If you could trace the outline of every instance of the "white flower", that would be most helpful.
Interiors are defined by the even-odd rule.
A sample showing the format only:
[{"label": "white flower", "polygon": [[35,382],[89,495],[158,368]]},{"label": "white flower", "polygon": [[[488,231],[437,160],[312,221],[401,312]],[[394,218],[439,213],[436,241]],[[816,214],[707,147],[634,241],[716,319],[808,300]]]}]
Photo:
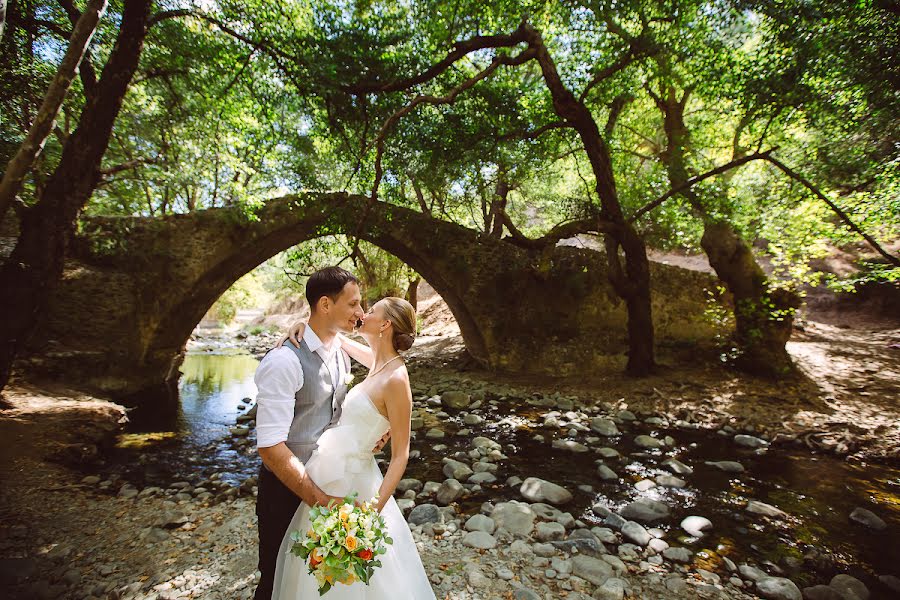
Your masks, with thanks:
[{"label": "white flower", "polygon": [[345,374],[344,379],[344,384],[349,386],[352,382],[354,380],[354,376],[353,374],[349,372]]}]

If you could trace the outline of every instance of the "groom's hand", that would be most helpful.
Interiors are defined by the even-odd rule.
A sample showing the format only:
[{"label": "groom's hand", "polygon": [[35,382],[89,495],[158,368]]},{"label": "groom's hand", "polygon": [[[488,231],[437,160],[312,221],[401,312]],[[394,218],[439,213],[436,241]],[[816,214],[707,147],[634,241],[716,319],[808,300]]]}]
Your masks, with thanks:
[{"label": "groom's hand", "polygon": [[372,451],[374,455],[375,454],[379,453],[387,443],[390,438],[390,429],[378,441]]}]

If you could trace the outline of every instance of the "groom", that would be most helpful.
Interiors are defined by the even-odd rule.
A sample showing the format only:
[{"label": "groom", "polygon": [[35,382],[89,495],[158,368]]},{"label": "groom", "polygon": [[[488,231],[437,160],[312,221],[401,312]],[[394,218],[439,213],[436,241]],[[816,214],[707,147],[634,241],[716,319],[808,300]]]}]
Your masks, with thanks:
[{"label": "groom", "polygon": [[[350,364],[348,355],[340,347],[339,332],[350,333],[363,315],[359,282],[350,272],[338,267],[329,267],[316,272],[307,281],[305,294],[312,313],[298,348],[289,342],[270,351],[262,360],[255,374],[257,389],[257,448],[263,464],[260,470],[256,511],[258,517],[260,581],[255,593],[255,600],[271,600],[277,556],[283,537],[296,510],[302,501],[309,505],[326,504],[331,500],[307,475],[304,465],[309,459],[321,434],[338,421],[346,393]],[[373,451],[378,452],[386,441],[386,436]]]}]

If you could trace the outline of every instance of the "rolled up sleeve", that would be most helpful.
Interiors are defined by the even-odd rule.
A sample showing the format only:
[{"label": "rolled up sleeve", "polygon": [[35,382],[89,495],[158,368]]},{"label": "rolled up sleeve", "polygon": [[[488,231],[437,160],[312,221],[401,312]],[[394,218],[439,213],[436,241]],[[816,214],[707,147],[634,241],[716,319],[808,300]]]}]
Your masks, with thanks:
[{"label": "rolled up sleeve", "polygon": [[270,447],[286,441],[294,414],[295,396],[303,384],[303,375],[301,365],[291,349],[284,347],[270,351],[262,360],[256,371],[254,380],[258,390],[256,423],[257,433],[257,448]]}]

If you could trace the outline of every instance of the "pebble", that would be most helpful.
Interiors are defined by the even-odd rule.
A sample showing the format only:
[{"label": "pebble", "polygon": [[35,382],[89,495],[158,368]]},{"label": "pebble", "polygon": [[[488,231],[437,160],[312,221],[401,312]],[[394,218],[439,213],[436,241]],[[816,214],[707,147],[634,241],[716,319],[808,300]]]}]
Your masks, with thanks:
[{"label": "pebble", "polygon": [[657,439],[647,435],[640,435],[634,438],[634,443],[638,446],[647,449],[657,449],[663,447],[664,443]]},{"label": "pebble", "polygon": [[734,436],[733,440],[737,445],[753,449],[769,447],[769,442],[760,438],[754,436],[739,434]]},{"label": "pebble", "polygon": [[662,465],[670,470],[674,473],[678,475],[687,475],[693,473],[693,468],[673,458],[663,461]]},{"label": "pebble", "polygon": [[619,511],[619,515],[625,519],[646,522],[651,522],[664,519],[669,516],[670,510],[668,506],[660,501],[649,498],[640,498],[628,504]]},{"label": "pebble", "polygon": [[647,546],[652,537],[643,526],[636,522],[632,521],[628,521],[622,526],[621,531],[623,536],[641,546]]},{"label": "pebble", "polygon": [[482,531],[470,531],[463,537],[463,544],[473,548],[486,550],[496,547],[497,541],[493,536],[486,532]]},{"label": "pebble", "polygon": [[610,437],[621,435],[614,421],[607,418],[596,417],[591,420],[591,430],[603,436]]},{"label": "pebble", "polygon": [[672,561],[686,564],[691,562],[694,554],[688,549],[680,547],[670,547],[662,551],[663,557]]},{"label": "pebble", "polygon": [[680,525],[682,529],[692,536],[698,538],[703,537],[705,531],[712,528],[713,524],[709,519],[701,516],[688,516],[682,520]]},{"label": "pebble", "polygon": [[851,513],[849,519],[857,523],[878,531],[884,530],[886,527],[886,522],[872,512],[862,507],[856,507]]},{"label": "pebble", "polygon": [[836,591],[846,600],[868,600],[870,596],[870,592],[863,582],[847,574],[838,574],[833,577],[828,586]]},{"label": "pebble", "polygon": [[756,500],[752,500],[747,503],[746,511],[751,513],[769,517],[780,518],[784,518],[788,517],[788,514],[774,506]]},{"label": "pebble", "polygon": [[613,481],[618,480],[618,475],[610,468],[604,464],[600,464],[597,468],[597,474],[601,480],[608,481]]},{"label": "pebble", "polygon": [[778,577],[770,577],[768,576],[757,581],[756,586],[757,590],[764,599],[771,600],[802,600],[802,594],[799,588],[789,579]]},{"label": "pebble", "polygon": [[705,461],[706,465],[714,467],[725,472],[738,473],[744,472],[745,468],[740,463],[733,461]]}]

